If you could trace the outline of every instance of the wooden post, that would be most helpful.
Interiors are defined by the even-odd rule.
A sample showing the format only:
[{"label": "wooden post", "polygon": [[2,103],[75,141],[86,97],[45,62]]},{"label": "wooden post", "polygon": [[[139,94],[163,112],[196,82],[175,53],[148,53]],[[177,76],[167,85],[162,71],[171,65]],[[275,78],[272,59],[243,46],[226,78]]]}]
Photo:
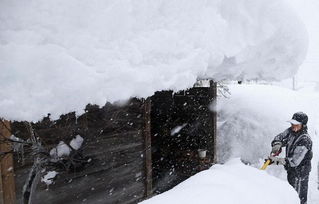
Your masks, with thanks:
[{"label": "wooden post", "polygon": [[144,101],[144,131],[143,129],[145,152],[145,170],[146,172],[145,177],[146,187],[145,196],[146,198],[152,195],[152,162],[151,143],[151,99],[149,98]]},{"label": "wooden post", "polygon": [[2,175],[1,168],[0,169],[0,204],[4,204],[3,189]]},{"label": "wooden post", "polygon": [[[213,131],[212,129],[213,139],[213,151],[212,149],[213,154],[213,158],[212,159],[213,163],[217,163],[217,128],[217,111],[214,109],[212,112],[211,117],[212,115],[212,123]],[[213,102],[215,107],[217,104],[217,83],[211,80],[210,83],[210,98],[211,102]]]},{"label": "wooden post", "polygon": [[[11,204],[15,203],[15,183],[13,169],[13,156],[10,152],[3,157],[1,159],[0,171],[1,175],[0,184],[1,185],[0,190],[1,190],[0,195],[1,195],[0,199],[0,203],[5,204]],[[9,121],[5,121],[0,119],[0,138],[3,139],[8,138],[11,136],[10,127],[10,123]],[[12,151],[12,147],[10,143],[6,143],[2,142],[1,144],[0,142],[0,152],[8,152]]]}]

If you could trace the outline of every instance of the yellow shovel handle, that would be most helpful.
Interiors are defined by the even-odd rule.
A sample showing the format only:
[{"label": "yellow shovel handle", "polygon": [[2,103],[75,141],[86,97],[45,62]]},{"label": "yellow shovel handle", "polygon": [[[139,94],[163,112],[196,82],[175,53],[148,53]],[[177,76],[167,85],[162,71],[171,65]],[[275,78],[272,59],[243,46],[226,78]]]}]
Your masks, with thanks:
[{"label": "yellow shovel handle", "polygon": [[263,170],[265,170],[270,163],[271,161],[269,158],[263,165],[260,169]]}]

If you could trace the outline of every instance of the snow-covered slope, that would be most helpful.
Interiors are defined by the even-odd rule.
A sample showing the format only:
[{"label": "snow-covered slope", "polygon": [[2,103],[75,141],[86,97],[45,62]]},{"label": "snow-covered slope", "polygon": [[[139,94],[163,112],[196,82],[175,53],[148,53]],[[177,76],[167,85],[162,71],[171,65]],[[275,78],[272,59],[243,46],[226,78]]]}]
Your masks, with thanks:
[{"label": "snow-covered slope", "polygon": [[298,196],[294,189],[286,182],[269,175],[264,171],[244,165],[239,159],[234,159],[223,165],[216,165],[208,170],[199,173],[170,190],[143,202],[140,204],[201,204],[210,204],[214,203],[221,204],[293,204],[298,204],[299,200]]},{"label": "snow-covered slope", "polygon": [[281,0],[175,0],[171,1],[159,0],[154,1],[140,0],[86,0],[80,1],[76,0],[32,1],[0,0],[0,116],[9,119],[37,119],[50,112],[55,119],[59,114],[71,111],[82,111],[86,103],[96,103],[103,106],[106,101],[122,100],[132,96],[140,96],[145,97],[151,95],[157,90],[168,89],[179,90],[192,86],[197,78],[208,76],[217,79],[240,79],[244,78],[279,79],[290,77],[296,72],[305,55],[307,47],[307,37],[304,26],[285,3]]}]

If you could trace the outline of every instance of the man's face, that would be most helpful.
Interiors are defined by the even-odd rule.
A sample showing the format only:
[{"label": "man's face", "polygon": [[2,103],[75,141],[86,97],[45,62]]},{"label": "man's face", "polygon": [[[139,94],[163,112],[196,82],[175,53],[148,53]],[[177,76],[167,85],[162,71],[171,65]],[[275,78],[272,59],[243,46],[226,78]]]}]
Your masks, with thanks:
[{"label": "man's face", "polygon": [[291,128],[293,132],[297,132],[302,129],[302,124],[298,124],[298,125],[291,124]]}]

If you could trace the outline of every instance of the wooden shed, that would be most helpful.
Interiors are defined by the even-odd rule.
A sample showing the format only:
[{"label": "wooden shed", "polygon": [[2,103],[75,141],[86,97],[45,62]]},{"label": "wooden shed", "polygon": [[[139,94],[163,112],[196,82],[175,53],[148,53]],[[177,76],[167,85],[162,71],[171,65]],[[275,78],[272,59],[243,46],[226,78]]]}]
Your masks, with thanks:
[{"label": "wooden shed", "polygon": [[[156,92],[153,96],[147,99],[132,98],[127,104],[112,104],[108,103],[102,107],[88,104],[83,115],[77,116],[74,112],[63,115],[58,120],[52,121],[49,115],[42,120],[32,124],[35,135],[41,142],[48,156],[51,150],[62,142],[70,148],[70,154],[54,160],[50,159],[46,160],[46,165],[41,167],[41,178],[45,176],[48,171],[55,170],[57,174],[49,185],[39,181],[32,195],[32,203],[121,203],[125,204],[136,203],[153,195],[167,190],[196,173],[211,166],[215,160],[216,113],[209,110],[209,106],[213,100],[216,100],[216,84],[211,81],[207,87],[196,87],[176,93],[169,91]],[[30,174],[30,170],[35,162],[34,146],[14,145],[15,154],[7,154],[1,157],[1,178],[11,178],[11,184],[0,182],[0,203],[22,203],[26,196],[23,188]],[[6,125],[6,132],[2,129],[1,137],[13,135],[21,140],[30,142],[30,131],[25,122],[12,121]],[[74,149],[70,143],[78,134],[84,140],[82,146],[78,149]],[[206,157],[199,158],[198,149],[208,152]],[[10,160],[13,168],[3,165]],[[0,146],[0,151],[8,151],[7,147]],[[10,175],[4,173],[10,168]]]}]

